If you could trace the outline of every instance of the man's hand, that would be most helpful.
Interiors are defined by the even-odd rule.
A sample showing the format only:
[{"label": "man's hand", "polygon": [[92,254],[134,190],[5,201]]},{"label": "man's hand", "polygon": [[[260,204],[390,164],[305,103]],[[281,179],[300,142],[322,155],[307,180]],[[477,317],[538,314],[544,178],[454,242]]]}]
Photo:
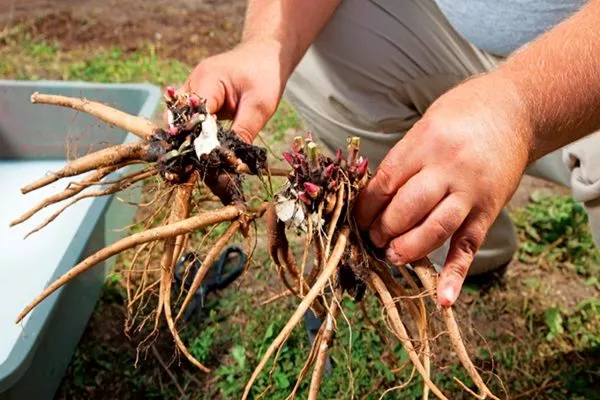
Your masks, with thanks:
[{"label": "man's hand", "polygon": [[280,100],[289,72],[282,69],[278,44],[266,42],[253,42],[242,44],[228,52],[208,58],[197,65],[189,76],[181,90],[195,94],[207,100],[207,108],[210,113],[217,113],[220,119],[233,119],[232,129],[246,142],[251,143],[275,111]]},{"label": "man's hand", "polygon": [[443,305],[451,305],[456,299],[473,258],[501,209],[513,194],[526,167],[529,163],[600,128],[600,31],[600,0],[590,0],[580,11],[511,56],[495,71],[468,81],[443,95],[431,106],[418,124],[391,150],[368,186],[360,196],[356,210],[357,223],[364,229],[368,228],[374,245],[388,248],[388,256],[394,263],[406,263],[424,256],[451,238],[450,250],[438,285],[438,300]]},{"label": "man's hand", "polygon": [[[340,4],[342,0],[248,0],[241,43],[231,51],[203,60],[192,72],[181,90],[194,94],[207,100],[207,108],[210,113],[217,113],[221,119],[233,119],[232,129],[244,140],[251,143],[275,111],[280,100],[286,83],[293,70],[319,32]],[[312,16],[306,19],[301,16]]]},{"label": "man's hand", "polygon": [[503,207],[513,194],[528,163],[531,146],[528,115],[523,114],[520,98],[503,79],[493,73],[469,81],[440,97],[417,124],[390,151],[379,167],[366,189],[360,194],[356,207],[356,216],[359,226],[368,231],[373,244],[381,248],[387,248],[388,259],[395,264],[404,264],[425,256],[451,238],[450,250],[439,282],[438,295],[440,305],[451,305],[457,298],[470,265],[488,230]]}]

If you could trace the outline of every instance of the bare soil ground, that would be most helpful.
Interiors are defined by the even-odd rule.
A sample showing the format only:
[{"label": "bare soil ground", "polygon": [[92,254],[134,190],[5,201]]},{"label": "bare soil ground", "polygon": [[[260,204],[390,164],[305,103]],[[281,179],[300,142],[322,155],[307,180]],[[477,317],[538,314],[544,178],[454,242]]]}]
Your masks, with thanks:
[{"label": "bare soil ground", "polygon": [[232,47],[237,43],[241,30],[245,8],[245,0],[174,0],[170,1],[156,0],[26,0],[0,0],[0,23],[5,25],[23,22],[31,25],[33,31],[50,41],[55,40],[60,42],[62,48],[67,49],[86,47],[92,49],[97,46],[118,46],[125,50],[133,51],[149,42],[155,43],[161,55],[175,58],[192,65],[204,57]]}]

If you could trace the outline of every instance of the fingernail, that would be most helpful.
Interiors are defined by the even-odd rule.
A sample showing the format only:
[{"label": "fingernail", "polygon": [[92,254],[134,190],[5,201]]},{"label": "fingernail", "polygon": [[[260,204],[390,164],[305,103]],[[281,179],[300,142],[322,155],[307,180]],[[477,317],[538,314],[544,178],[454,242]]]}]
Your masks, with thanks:
[{"label": "fingernail", "polygon": [[238,130],[232,129],[237,135],[239,137],[245,142],[248,144],[251,144],[253,140],[253,138],[251,134],[244,130]]},{"label": "fingernail", "polygon": [[393,264],[397,264],[400,262],[400,258],[398,254],[390,247],[386,250],[386,255],[389,261],[393,263]]},{"label": "fingernail", "polygon": [[369,234],[370,239],[373,244],[374,245],[378,248],[382,248],[385,243],[383,243],[381,235],[377,230],[371,230]]},{"label": "fingernail", "polygon": [[446,287],[442,288],[439,295],[439,300],[442,306],[451,306],[456,300],[458,296],[458,292],[454,286],[452,285],[446,285]]}]

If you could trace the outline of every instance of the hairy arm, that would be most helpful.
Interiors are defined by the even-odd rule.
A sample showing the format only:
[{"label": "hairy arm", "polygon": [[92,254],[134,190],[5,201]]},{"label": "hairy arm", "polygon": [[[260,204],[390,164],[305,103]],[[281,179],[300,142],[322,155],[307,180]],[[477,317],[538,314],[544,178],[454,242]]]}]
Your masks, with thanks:
[{"label": "hairy arm", "polygon": [[245,18],[245,22],[242,37],[242,43],[263,43],[273,46],[279,50],[281,54],[282,66],[289,76],[309,46],[333,14],[336,8],[341,4],[341,0],[249,0]]},{"label": "hairy arm", "polygon": [[531,161],[535,160],[600,128],[600,0],[591,0],[580,11],[513,55],[497,70],[497,74],[512,84],[522,102],[531,126],[530,136],[526,139],[531,147]]},{"label": "hairy arm", "polygon": [[206,99],[208,111],[218,114],[220,118],[233,120],[232,129],[245,141],[252,142],[258,133],[274,113],[281,98],[286,83],[294,69],[312,42],[331,17],[342,0],[249,0],[241,42],[232,50],[206,59],[199,63],[188,77],[183,89]]}]

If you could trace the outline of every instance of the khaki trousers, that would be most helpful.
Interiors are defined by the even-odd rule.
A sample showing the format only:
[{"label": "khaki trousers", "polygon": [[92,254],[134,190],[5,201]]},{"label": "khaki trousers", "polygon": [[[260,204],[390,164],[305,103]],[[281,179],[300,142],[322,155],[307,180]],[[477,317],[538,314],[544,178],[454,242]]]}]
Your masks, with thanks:
[{"label": "khaki trousers", "polygon": [[[432,102],[442,94],[468,77],[493,69],[502,60],[476,48],[454,31],[432,0],[345,0],[303,58],[287,84],[285,97],[320,141],[331,150],[345,146],[347,136],[361,136],[361,151],[370,159],[370,164],[376,167],[390,149],[421,117]],[[571,188],[575,199],[584,203],[589,216],[596,244],[600,243],[600,133],[596,133],[540,159],[529,168],[527,173]],[[471,266],[470,274],[475,275],[492,270],[509,262],[516,250],[517,242],[514,227],[505,209],[493,224],[484,243]],[[444,264],[449,242],[430,255],[438,267]]]}]

